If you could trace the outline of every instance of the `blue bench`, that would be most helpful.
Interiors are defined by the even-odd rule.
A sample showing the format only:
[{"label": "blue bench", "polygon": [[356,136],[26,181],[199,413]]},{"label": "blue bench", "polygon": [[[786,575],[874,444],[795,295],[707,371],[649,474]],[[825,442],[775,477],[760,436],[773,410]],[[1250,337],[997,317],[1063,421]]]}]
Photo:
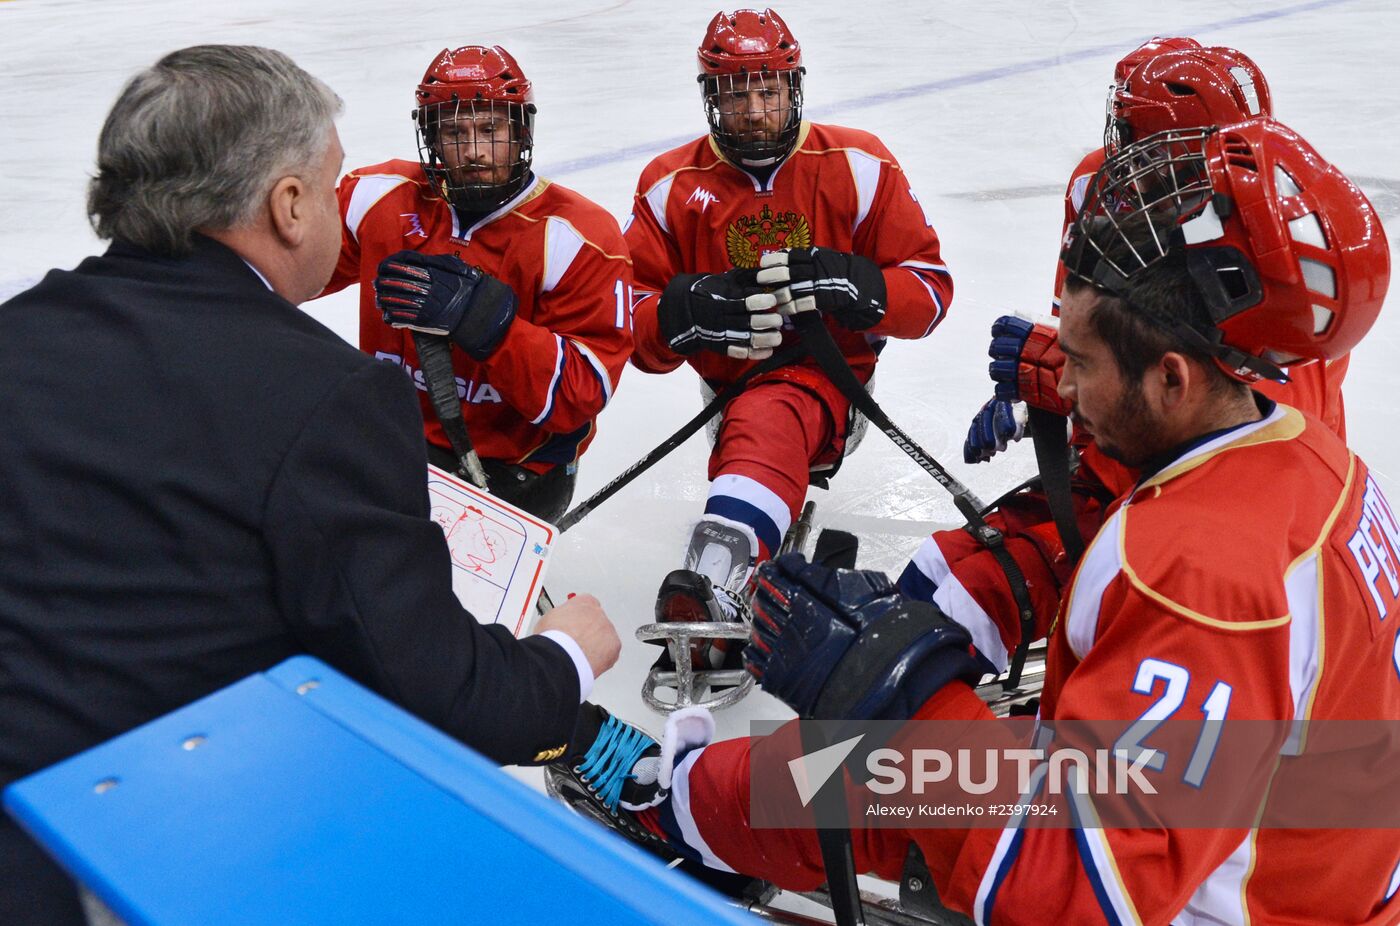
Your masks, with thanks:
[{"label": "blue bench", "polygon": [[652,924],[751,924],[755,920],[637,848],[507,776],[476,753],[310,657],[297,657],[11,785],[4,793],[5,808],[82,884],[129,924],[416,924],[477,922]]}]

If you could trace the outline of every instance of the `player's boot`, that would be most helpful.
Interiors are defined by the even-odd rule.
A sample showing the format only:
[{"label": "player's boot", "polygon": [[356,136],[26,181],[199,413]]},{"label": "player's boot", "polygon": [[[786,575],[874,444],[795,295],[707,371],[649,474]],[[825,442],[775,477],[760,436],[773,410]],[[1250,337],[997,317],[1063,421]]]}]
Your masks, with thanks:
[{"label": "player's boot", "polygon": [[[665,646],[643,684],[643,700],[652,708],[664,712],[694,705],[720,708],[738,702],[752,686],[752,679],[743,671],[741,655],[749,628],[748,585],[753,570],[756,542],[747,526],[714,516],[700,520],[693,533],[684,568],[670,572],[662,582],[655,606],[656,623],[639,629],[639,638]],[[664,700],[655,695],[658,687],[675,690],[675,700]]]},{"label": "player's boot", "polygon": [[714,722],[707,712],[697,708],[669,716],[661,744],[640,728],[627,724],[597,705],[586,703],[582,706],[570,754],[545,769],[546,791],[581,814],[589,816],[669,860],[676,855],[660,833],[660,827],[648,818],[656,815],[644,813],[661,804],[669,795],[672,770],[678,754],[708,743],[713,736]]},{"label": "player's boot", "polygon": [[[748,616],[748,606],[743,592],[717,585],[707,576],[690,569],[677,569],[668,574],[663,581],[659,590],[655,607],[655,618],[662,622],[730,622],[746,620]],[[695,641],[696,650],[692,654],[692,662],[698,668],[704,664],[699,647],[715,641]]]}]

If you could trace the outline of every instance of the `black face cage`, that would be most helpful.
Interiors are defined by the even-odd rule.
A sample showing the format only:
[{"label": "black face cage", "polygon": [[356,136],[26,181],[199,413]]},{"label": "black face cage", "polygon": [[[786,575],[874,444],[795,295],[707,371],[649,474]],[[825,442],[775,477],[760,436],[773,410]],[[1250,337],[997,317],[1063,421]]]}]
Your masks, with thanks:
[{"label": "black face cage", "polygon": [[[737,74],[703,75],[699,77],[706,116],[711,135],[722,153],[733,162],[757,166],[772,164],[784,158],[793,148],[800,130],[802,107],[804,68],[781,71],[744,72]],[[785,106],[779,86],[780,81],[786,86],[788,98]],[[775,132],[766,126],[775,121],[779,127]],[[730,121],[731,129],[725,129],[725,119]],[[776,121],[769,117],[777,113]]]},{"label": "black face cage", "polygon": [[[455,98],[451,101],[427,104],[414,111],[419,160],[434,189],[453,206],[468,212],[491,211],[506,203],[522,190],[530,174],[533,151],[534,104],[482,99],[463,101]],[[467,176],[472,167],[509,167],[506,177],[473,179]],[[464,128],[458,134],[440,128],[454,123]]]},{"label": "black face cage", "polygon": [[1218,324],[1261,301],[1263,292],[1257,273],[1245,254],[1232,245],[1198,246],[1221,239],[1234,204],[1229,196],[1213,190],[1204,152],[1205,143],[1215,128],[1162,131],[1125,147],[1108,159],[1091,180],[1082,207],[1068,235],[1061,257],[1068,274],[1126,301],[1130,280],[1173,253],[1186,252],[1186,267],[1209,312],[1211,324],[1198,327],[1181,318],[1172,318],[1132,306],[1197,350],[1215,358],[1241,378],[1265,377],[1286,383],[1287,377],[1278,366],[1224,344]]}]

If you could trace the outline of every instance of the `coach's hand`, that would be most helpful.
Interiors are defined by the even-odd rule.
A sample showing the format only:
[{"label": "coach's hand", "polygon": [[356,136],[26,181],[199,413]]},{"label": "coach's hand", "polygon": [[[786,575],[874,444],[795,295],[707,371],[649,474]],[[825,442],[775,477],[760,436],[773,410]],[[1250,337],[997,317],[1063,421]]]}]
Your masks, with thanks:
[{"label": "coach's hand", "polygon": [[743,654],[746,668],[764,688],[804,716],[825,719],[907,719],[940,688],[956,678],[975,684],[983,674],[967,630],[950,620],[934,605],[901,597],[885,575],[874,571],[833,569],[807,563],[800,554],[787,554],[758,568],[751,639]]},{"label": "coach's hand", "polygon": [[539,634],[549,630],[563,631],[578,644],[589,664],[595,679],[614,666],[620,653],[621,642],[612,623],[595,597],[587,594],[580,594],[571,597],[539,618],[534,627],[534,633]]},{"label": "coach's hand", "polygon": [[878,324],[885,316],[887,301],[886,284],[880,268],[872,261],[862,256],[824,248],[797,248],[767,253],[762,256],[757,280],[760,284],[777,287],[776,294],[784,314],[803,311],[816,311],[833,316],[840,325],[851,330],[865,330]]},{"label": "coach's hand", "polygon": [[386,258],[380,264],[375,282],[376,306],[381,312],[385,323],[395,327],[448,336],[472,358],[480,361],[488,359],[501,343],[516,315],[518,299],[509,285],[452,255],[431,255],[405,249]]}]

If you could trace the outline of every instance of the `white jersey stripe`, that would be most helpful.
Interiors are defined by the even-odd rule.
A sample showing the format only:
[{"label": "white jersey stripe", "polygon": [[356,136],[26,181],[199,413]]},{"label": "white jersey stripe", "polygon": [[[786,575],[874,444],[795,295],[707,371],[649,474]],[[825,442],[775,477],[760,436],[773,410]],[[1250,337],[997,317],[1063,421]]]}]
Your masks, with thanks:
[{"label": "white jersey stripe", "polygon": [[951,275],[946,265],[941,264],[934,264],[921,261],[907,260],[899,263],[898,266],[931,271],[946,275]]},{"label": "white jersey stripe", "polygon": [[397,175],[365,175],[358,178],[345,213],[345,225],[352,237],[358,242],[358,231],[366,215],[374,205],[397,186],[409,182],[407,178]]},{"label": "white jersey stripe", "polygon": [[551,215],[546,221],[545,238],[545,269],[541,283],[541,292],[550,292],[558,285],[585,243],[584,239],[569,222]]},{"label": "white jersey stripe", "polygon": [[856,232],[865,220],[871,208],[879,182],[882,165],[881,160],[865,152],[851,148],[845,150],[856,187],[858,211],[852,226],[852,234]]},{"label": "white jersey stripe", "polygon": [[1319,552],[1315,552],[1295,566],[1285,578],[1285,590],[1289,606],[1290,622],[1289,671],[1290,693],[1294,706],[1294,721],[1288,739],[1282,748],[1283,755],[1297,755],[1301,753],[1304,724],[1319,673],[1319,647],[1321,632],[1321,588],[1319,580]]},{"label": "white jersey stripe", "polygon": [[546,391],[544,405],[540,413],[531,423],[537,425],[545,421],[553,410],[555,390],[563,371],[565,360],[565,351],[563,339],[559,335],[554,335],[556,342],[556,362],[554,372]]},{"label": "white jersey stripe", "polygon": [[691,812],[689,792],[689,776],[696,762],[704,752],[704,747],[692,751],[676,766],[673,772],[670,801],[673,812],[685,844],[699,853],[704,863],[708,867],[729,872],[735,871],[714,853],[701,834]]},{"label": "white jersey stripe", "polygon": [[1123,527],[1124,509],[1120,508],[1103,526],[1093,540],[1082,561],[1071,588],[1066,620],[1066,638],[1077,659],[1084,660],[1095,641],[1102,597],[1107,587],[1121,571],[1120,536]]},{"label": "white jersey stripe", "polygon": [[1099,886],[1109,906],[1104,912],[1111,922],[1141,926],[1141,920],[1119,874],[1117,864],[1089,795],[1090,787],[1089,782],[1081,780],[1082,770],[1073,763],[1066,763],[1066,791],[1076,826],[1075,834],[1086,875]]},{"label": "white jersey stripe", "polygon": [[593,352],[584,343],[568,338],[568,343],[583,356],[599,380],[605,406],[612,399],[612,385],[606,369]]},{"label": "white jersey stripe", "polygon": [[663,233],[671,234],[667,223],[666,214],[667,204],[674,180],[674,173],[664,178],[652,187],[645,195],[645,199]]},{"label": "white jersey stripe", "polygon": [[776,525],[779,538],[785,534],[791,523],[791,514],[786,503],[770,489],[758,482],[748,477],[736,474],[723,474],[715,479],[709,490],[709,497],[726,496],[737,499],[752,505],[764,513]]},{"label": "white jersey stripe", "polygon": [[1207,876],[1190,898],[1182,911],[1173,920],[1173,926],[1245,926],[1248,922],[1244,899],[1244,884],[1253,863],[1253,846],[1255,831],[1251,831],[1219,866]]},{"label": "white jersey stripe", "polygon": [[923,285],[934,305],[936,310],[930,324],[921,336],[927,336],[941,320],[944,314],[944,307],[936,292],[922,276],[922,275],[911,268],[906,267],[913,276]]},{"label": "white jersey stripe", "polygon": [[969,632],[978,651],[994,665],[997,672],[1005,671],[1009,663],[1009,657],[998,630],[986,612],[953,574],[934,538],[928,538],[916,551],[912,560],[917,569],[937,587],[932,600],[941,610]]},{"label": "white jersey stripe", "polygon": [[[1012,815],[1000,836],[992,857],[979,884],[973,907],[974,918],[977,926],[987,926],[994,910],[995,899],[993,892],[1015,861],[1024,834],[1021,828],[1028,815]],[[1032,772],[1026,791],[1020,795],[1022,802],[1027,802],[1040,791],[1048,772],[1048,765],[1043,763]]]}]

